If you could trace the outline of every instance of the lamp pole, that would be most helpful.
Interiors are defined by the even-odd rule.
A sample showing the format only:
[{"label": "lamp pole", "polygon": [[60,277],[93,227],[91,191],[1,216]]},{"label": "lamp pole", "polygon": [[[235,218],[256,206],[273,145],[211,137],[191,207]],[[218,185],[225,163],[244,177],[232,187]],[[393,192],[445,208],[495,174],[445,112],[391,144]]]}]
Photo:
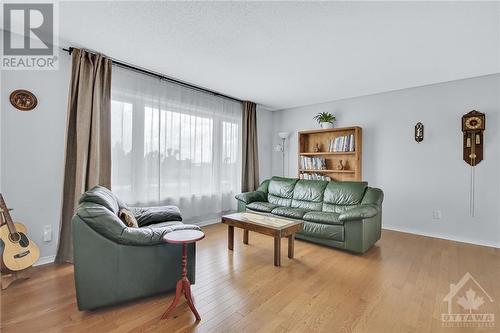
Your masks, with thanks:
[{"label": "lamp pole", "polygon": [[282,138],[281,141],[282,139],[282,175],[284,178],[285,174],[285,148],[286,138]]},{"label": "lamp pole", "polygon": [[280,149],[282,153],[282,175],[284,178],[285,174],[285,157],[286,139],[289,137],[290,133],[288,132],[279,132],[278,135],[281,139],[281,145]]}]

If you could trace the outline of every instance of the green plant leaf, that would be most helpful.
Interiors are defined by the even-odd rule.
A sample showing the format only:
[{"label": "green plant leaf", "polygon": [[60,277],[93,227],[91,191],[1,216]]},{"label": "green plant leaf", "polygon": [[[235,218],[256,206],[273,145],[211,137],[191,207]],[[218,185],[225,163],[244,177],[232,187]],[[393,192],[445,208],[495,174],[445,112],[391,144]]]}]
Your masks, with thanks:
[{"label": "green plant leaf", "polygon": [[315,120],[319,123],[325,122],[332,123],[336,120],[335,116],[332,114],[328,112],[323,112],[319,113],[315,116],[312,118]]}]

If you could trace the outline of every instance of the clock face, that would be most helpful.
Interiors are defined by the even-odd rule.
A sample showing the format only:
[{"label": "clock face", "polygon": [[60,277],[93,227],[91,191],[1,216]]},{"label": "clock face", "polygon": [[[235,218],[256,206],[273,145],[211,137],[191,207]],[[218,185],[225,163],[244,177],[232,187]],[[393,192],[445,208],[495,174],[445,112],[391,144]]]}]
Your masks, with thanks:
[{"label": "clock face", "polygon": [[470,130],[474,130],[479,129],[482,127],[482,119],[479,117],[470,117],[465,120],[465,128]]}]

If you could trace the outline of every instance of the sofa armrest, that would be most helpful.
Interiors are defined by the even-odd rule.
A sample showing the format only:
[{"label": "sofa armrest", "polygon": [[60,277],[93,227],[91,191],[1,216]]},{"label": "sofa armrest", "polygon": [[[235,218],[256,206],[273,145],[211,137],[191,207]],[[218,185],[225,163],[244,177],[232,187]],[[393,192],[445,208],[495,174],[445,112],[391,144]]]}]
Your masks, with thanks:
[{"label": "sofa armrest", "polygon": [[189,225],[185,225],[177,221],[175,221],[170,224],[154,224],[143,227],[136,228],[128,227],[112,212],[103,206],[93,203],[85,203],[80,205],[74,217],[75,223],[79,222],[87,224],[93,230],[104,237],[113,241],[119,244],[128,245],[154,245],[162,243],[162,238],[166,233],[182,229],[194,229],[199,230],[199,226]]},{"label": "sofa armrest", "polygon": [[265,193],[261,191],[254,191],[252,192],[247,192],[241,193],[235,196],[237,200],[247,204],[258,201],[267,201],[267,197]]},{"label": "sofa armrest", "polygon": [[165,234],[175,231],[180,230],[201,230],[199,226],[194,225],[182,224],[174,224],[176,225],[164,226],[157,226],[153,225],[141,228],[125,227],[122,232],[117,242],[124,245],[130,245],[143,246],[154,245],[163,243],[163,238]]},{"label": "sofa armrest", "polygon": [[157,207],[130,207],[135,216],[138,223],[139,227],[143,227],[149,225],[162,222],[175,221],[182,221],[181,213],[178,207],[174,206],[159,206]]},{"label": "sofa armrest", "polygon": [[375,216],[379,213],[380,209],[374,205],[367,204],[363,204],[356,207],[350,209],[344,212],[339,215],[339,220],[345,222],[349,221],[366,219],[371,218]]}]

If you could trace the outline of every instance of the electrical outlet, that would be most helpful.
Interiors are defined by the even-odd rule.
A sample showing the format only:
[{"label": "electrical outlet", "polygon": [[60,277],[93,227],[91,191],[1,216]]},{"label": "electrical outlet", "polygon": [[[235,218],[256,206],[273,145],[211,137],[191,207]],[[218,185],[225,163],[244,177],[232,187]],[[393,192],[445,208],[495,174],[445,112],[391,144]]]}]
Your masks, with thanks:
[{"label": "electrical outlet", "polygon": [[43,229],[43,241],[46,242],[50,242],[52,239],[52,229],[51,225],[45,225]]},{"label": "electrical outlet", "polygon": [[442,214],[441,210],[434,210],[433,213],[433,218],[434,220],[438,220],[442,219]]}]

